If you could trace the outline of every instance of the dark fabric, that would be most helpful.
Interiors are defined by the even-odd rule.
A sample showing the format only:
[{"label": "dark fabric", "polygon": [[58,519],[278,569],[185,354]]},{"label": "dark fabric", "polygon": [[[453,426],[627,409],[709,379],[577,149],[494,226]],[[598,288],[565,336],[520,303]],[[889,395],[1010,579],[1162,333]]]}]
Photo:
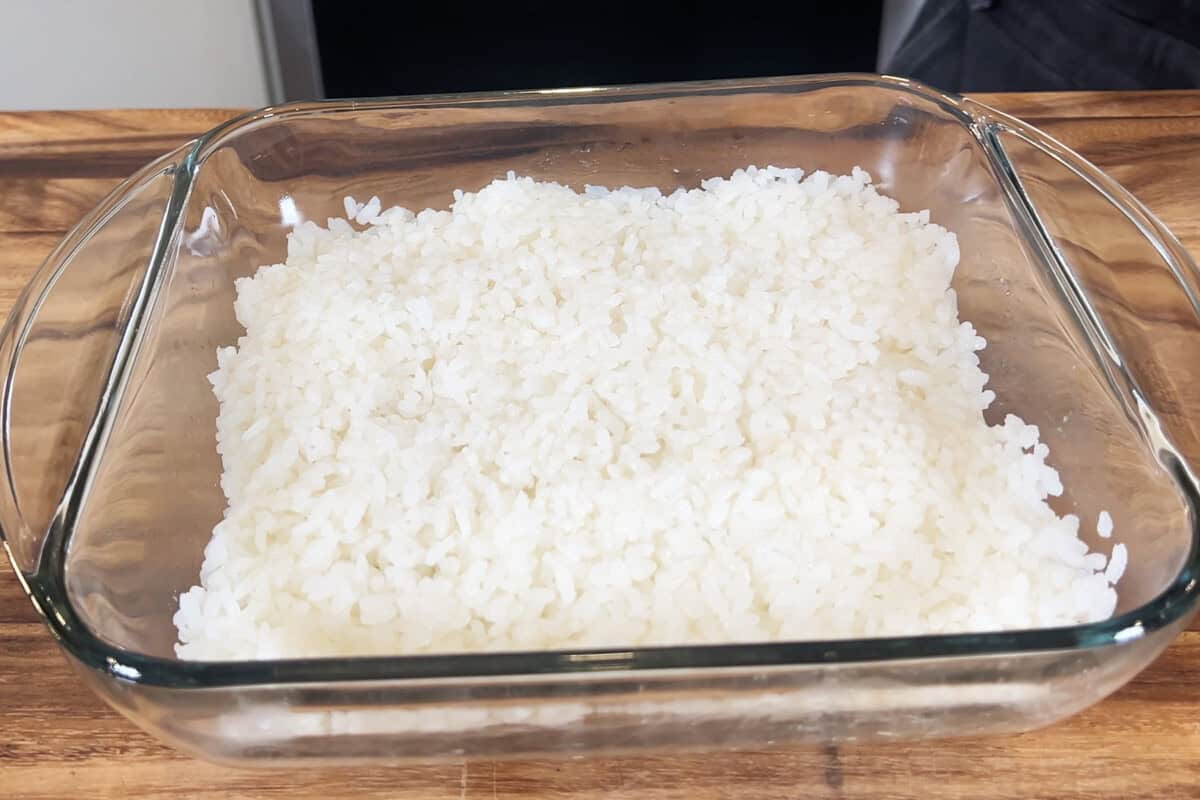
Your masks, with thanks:
[{"label": "dark fabric", "polygon": [[1039,90],[1200,88],[1200,0],[928,0],[894,55],[885,66],[885,72],[917,79],[949,91],[1032,91]]}]

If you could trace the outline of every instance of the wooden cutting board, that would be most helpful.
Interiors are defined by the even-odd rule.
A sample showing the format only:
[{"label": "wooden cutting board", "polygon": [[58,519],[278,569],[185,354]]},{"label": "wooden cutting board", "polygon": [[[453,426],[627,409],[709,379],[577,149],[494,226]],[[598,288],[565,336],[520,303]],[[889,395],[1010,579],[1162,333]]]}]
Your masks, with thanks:
[{"label": "wooden cutting board", "polygon": [[[786,752],[637,757],[560,761],[471,762],[432,767],[307,770],[236,770],[199,762],[161,745],[103,705],[70,672],[5,562],[0,567],[0,798],[207,798],[295,797],[528,798],[771,798],[954,799],[1015,798],[1145,799],[1200,798],[1200,626],[1194,625],[1150,668],[1113,697],[1066,722],[1038,732],[1002,738],[808,748]],[[20,290],[58,239],[117,182],[148,161],[236,112],[225,110],[0,113],[0,309],[5,315]],[[990,95],[979,98],[1034,123],[1094,161],[1146,202],[1194,253],[1200,254],[1200,92]],[[1194,363],[1175,366],[1200,371],[1199,352]]]}]

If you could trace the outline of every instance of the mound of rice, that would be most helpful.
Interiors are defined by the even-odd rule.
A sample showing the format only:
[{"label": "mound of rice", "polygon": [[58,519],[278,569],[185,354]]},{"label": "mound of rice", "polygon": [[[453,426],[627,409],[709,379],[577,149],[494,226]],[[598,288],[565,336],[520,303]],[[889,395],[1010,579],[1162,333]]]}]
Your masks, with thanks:
[{"label": "mound of rice", "polygon": [[573,189],[509,175],[476,193],[455,192],[451,210],[413,212],[347,201],[347,218],[295,229],[286,260],[237,283],[236,313],[247,333],[222,351],[210,380],[220,404],[217,435],[228,507],[206,550],[199,585],[179,597],[177,654],[187,659],[238,659],[853,637],[1042,627],[1099,620],[1112,614],[1126,553],[1088,553],[1075,516],[1058,517],[1045,500],[1063,490],[1037,429],[1012,416],[989,428],[981,412],[993,400],[976,354],[986,343],[958,314],[950,281],[959,257],[954,235],[876,192],[864,171],[841,177],[790,169],[747,169],[689,191]]}]

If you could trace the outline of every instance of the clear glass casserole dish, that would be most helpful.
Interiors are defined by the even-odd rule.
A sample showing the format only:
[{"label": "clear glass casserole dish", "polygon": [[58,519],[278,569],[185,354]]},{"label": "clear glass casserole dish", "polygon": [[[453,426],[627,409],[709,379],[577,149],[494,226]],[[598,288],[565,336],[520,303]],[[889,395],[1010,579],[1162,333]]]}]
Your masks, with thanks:
[{"label": "clear glass casserole dish", "polygon": [[[1072,714],[1115,690],[1151,661],[1187,623],[1198,603],[1197,483],[1183,455],[1200,452],[1184,386],[1168,365],[1200,350],[1200,280],[1186,251],[1140,203],[1079,156],[1037,131],[986,106],[897,79],[849,75],[599,89],[299,104],[245,114],[153,163],[121,185],[66,237],[19,300],[4,329],[0,517],[6,549],[29,595],[79,674],[116,709],[169,742],[216,760],[260,763],[524,755],[641,749],[765,747],[797,741],[992,733],[1030,729]],[[981,358],[998,398],[986,415],[993,422],[1012,410],[1040,428],[1068,490],[1055,507],[1091,519],[1108,508],[1131,555],[1114,618],[1091,625],[1015,632],[616,650],[207,663],[176,660],[172,619],[179,593],[195,583],[205,545],[224,508],[214,436],[216,402],[206,382],[217,351],[241,334],[233,313],[233,281],[283,257],[287,233],[298,220],[341,215],[344,194],[417,208],[446,206],[453,188],[476,189],[509,171],[568,184],[688,186],[752,163],[846,172],[861,165],[907,210],[925,209],[959,236],[963,258],[954,281],[962,314],[990,341]]]}]

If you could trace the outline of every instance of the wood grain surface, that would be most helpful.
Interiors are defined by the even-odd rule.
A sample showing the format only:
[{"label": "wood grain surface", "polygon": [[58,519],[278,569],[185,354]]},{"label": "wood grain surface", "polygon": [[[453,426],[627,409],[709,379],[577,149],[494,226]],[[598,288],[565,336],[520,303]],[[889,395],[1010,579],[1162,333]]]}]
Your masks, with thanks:
[{"label": "wood grain surface", "polygon": [[[236,770],[196,761],[161,745],[106,708],[69,671],[5,562],[0,567],[0,797],[10,798],[341,797],[481,797],[736,798],[1088,798],[1200,798],[1200,626],[1184,634],[1156,663],[1116,695],[1072,719],[1040,732],[1002,738],[826,747],[774,752],[542,761],[474,762],[433,767],[306,770]],[[5,313],[39,263],[67,229],[121,179],[146,162],[232,115],[230,110],[0,113],[0,309]],[[1149,205],[1194,253],[1200,252],[1200,92],[991,95],[979,98],[1036,124],[1099,164]]]}]

